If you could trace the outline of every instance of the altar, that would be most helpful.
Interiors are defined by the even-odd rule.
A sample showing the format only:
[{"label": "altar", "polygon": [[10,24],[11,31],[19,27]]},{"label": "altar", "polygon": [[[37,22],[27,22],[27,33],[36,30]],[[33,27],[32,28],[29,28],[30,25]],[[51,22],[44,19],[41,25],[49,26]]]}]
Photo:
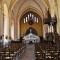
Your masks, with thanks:
[{"label": "altar", "polygon": [[26,43],[32,42],[33,43],[39,43],[40,42],[40,38],[37,36],[31,33],[29,33],[29,34],[23,37],[23,42]]}]

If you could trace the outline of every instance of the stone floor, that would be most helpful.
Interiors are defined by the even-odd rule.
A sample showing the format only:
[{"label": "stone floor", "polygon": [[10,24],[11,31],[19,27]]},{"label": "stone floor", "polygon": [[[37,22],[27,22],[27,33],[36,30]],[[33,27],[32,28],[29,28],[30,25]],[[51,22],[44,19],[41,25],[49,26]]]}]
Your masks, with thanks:
[{"label": "stone floor", "polygon": [[20,60],[35,60],[35,49],[34,44],[28,44],[26,47],[26,51],[21,55]]}]

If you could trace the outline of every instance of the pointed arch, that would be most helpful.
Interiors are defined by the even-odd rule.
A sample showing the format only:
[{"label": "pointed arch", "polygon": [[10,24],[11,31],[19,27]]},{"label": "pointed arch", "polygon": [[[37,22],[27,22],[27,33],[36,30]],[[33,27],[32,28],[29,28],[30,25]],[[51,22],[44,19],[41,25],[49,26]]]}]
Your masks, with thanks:
[{"label": "pointed arch", "polygon": [[30,29],[31,29],[31,33],[35,35],[38,35],[37,31],[32,27],[31,27],[29,28],[28,28],[25,34],[26,35],[28,35],[30,33]]}]

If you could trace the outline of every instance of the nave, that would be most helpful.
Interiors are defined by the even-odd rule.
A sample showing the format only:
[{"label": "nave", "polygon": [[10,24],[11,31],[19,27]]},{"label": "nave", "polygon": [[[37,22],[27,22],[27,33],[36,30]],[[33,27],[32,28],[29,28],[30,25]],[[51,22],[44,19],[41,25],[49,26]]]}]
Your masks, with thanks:
[{"label": "nave", "polygon": [[[60,0],[0,0],[0,60],[60,60]],[[26,44],[27,43],[29,44]]]}]

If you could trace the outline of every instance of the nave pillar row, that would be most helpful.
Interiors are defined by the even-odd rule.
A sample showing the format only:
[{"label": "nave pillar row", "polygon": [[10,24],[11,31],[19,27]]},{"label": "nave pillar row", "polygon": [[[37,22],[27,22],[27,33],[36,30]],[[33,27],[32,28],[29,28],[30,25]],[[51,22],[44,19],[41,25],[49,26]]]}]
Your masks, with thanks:
[{"label": "nave pillar row", "polygon": [[18,39],[20,39],[20,32],[21,34],[20,29],[20,22],[18,20]]},{"label": "nave pillar row", "polygon": [[18,21],[16,20],[14,20],[14,41],[18,41]]},{"label": "nave pillar row", "polygon": [[3,8],[1,3],[0,10],[0,41],[4,40],[3,39],[3,32],[4,34],[3,29]]},{"label": "nave pillar row", "polygon": [[4,4],[4,40],[3,38],[4,42],[9,42],[11,40],[10,33],[11,29],[10,31],[10,21],[8,12],[8,8],[6,4]]},{"label": "nave pillar row", "polygon": [[45,34],[48,33],[48,24],[44,24],[43,27],[43,38],[45,38]]}]

